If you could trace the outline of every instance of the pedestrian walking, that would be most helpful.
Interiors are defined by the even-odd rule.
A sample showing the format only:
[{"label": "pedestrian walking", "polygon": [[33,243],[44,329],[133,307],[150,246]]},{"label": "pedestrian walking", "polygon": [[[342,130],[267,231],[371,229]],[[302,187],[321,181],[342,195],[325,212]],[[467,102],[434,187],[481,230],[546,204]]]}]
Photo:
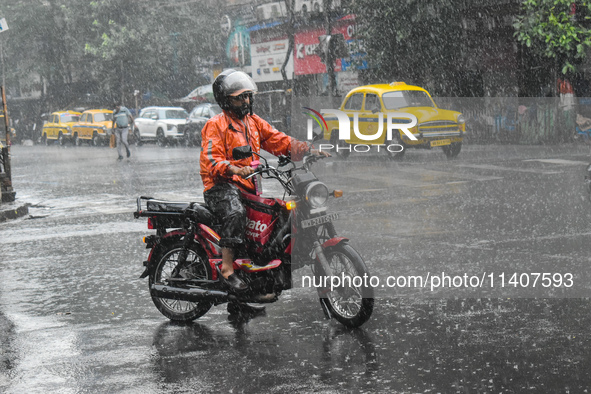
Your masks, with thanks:
[{"label": "pedestrian walking", "polygon": [[129,124],[134,122],[133,117],[128,109],[117,102],[113,108],[113,124],[112,128],[116,138],[116,143],[118,154],[117,160],[123,160],[123,146],[125,147],[127,159],[131,154],[128,141]]}]

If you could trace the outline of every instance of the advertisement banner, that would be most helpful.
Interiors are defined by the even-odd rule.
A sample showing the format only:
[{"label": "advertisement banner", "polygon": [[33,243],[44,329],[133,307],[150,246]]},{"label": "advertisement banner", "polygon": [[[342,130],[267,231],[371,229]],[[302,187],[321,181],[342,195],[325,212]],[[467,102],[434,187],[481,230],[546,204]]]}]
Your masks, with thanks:
[{"label": "advertisement banner", "polygon": [[[288,38],[283,38],[257,43],[251,42],[252,75],[254,82],[262,82],[279,81],[283,79],[281,72],[281,68],[285,60],[288,48]],[[293,78],[294,68],[293,56],[290,57],[285,69],[288,80]]]},{"label": "advertisement banner", "polygon": [[[294,71],[296,75],[318,74],[327,73],[326,66],[315,52],[319,44],[319,37],[326,34],[325,29],[319,28],[301,32],[295,34],[294,63]],[[342,34],[347,45],[350,49],[355,41],[353,37],[355,29],[355,22],[352,18],[345,17],[338,22],[332,29],[332,34]],[[348,70],[352,68],[351,59],[362,55],[358,53],[350,50],[351,58],[340,58],[336,59],[334,69],[337,72]],[[357,69],[367,68],[366,62],[363,62]]]},{"label": "advertisement banner", "polygon": [[[315,52],[315,51],[319,44],[319,36],[326,34],[325,30],[319,28],[313,30],[301,32],[295,34],[294,63],[294,71],[296,75],[321,74],[326,72],[326,65],[322,63],[321,59]],[[340,58],[335,63],[335,72],[340,71]]]},{"label": "advertisement banner", "polygon": [[239,26],[229,35],[226,45],[226,55],[232,67],[244,67],[251,64],[250,53],[250,36],[248,31],[244,26]]}]

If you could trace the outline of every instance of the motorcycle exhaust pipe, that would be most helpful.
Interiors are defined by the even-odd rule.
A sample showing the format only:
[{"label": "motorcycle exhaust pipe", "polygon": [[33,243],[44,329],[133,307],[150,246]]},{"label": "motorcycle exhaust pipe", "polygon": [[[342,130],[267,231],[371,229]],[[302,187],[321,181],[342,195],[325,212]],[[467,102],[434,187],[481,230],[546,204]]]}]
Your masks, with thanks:
[{"label": "motorcycle exhaust pipe", "polygon": [[193,302],[197,302],[205,300],[209,300],[220,303],[229,301],[234,298],[234,297],[223,291],[202,289],[200,288],[191,288],[189,289],[163,285],[153,284],[150,289],[150,294],[156,297],[170,299]]},{"label": "motorcycle exhaust pipe", "polygon": [[235,300],[238,300],[242,302],[265,303],[271,303],[277,301],[277,294],[273,293],[269,294],[257,294],[250,297],[237,297],[224,291],[203,289],[199,288],[191,288],[189,289],[163,285],[153,284],[150,288],[150,295],[161,298],[192,302],[197,302],[205,300],[212,301],[217,304]]}]

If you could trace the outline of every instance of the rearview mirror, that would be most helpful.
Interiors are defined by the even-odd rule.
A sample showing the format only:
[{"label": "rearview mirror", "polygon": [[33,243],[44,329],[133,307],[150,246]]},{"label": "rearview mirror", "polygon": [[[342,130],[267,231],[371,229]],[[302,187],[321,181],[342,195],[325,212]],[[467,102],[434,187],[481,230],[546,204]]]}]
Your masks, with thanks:
[{"label": "rearview mirror", "polygon": [[315,142],[324,138],[324,137],[323,133],[314,133],[313,136],[312,142]]},{"label": "rearview mirror", "polygon": [[253,154],[252,149],[250,145],[247,145],[243,146],[237,147],[232,150],[232,155],[235,160],[239,160],[244,159],[251,157],[252,157]]}]

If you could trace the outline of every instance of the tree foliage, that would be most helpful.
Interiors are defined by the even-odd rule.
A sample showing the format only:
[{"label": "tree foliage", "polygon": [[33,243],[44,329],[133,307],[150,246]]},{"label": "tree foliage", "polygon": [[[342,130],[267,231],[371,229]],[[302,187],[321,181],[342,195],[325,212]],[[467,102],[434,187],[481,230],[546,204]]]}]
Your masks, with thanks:
[{"label": "tree foliage", "polygon": [[26,89],[26,84],[41,84],[45,86],[46,99],[54,109],[66,106],[80,95],[91,94],[98,97],[105,105],[114,100],[132,101],[134,90],[165,96],[172,99],[184,96],[196,86],[210,82],[201,69],[219,55],[219,24],[210,22],[220,20],[220,10],[213,1],[197,0],[148,0],[30,0],[26,2],[19,0],[4,0],[0,7],[0,15],[8,20],[9,30],[1,35],[5,58],[6,82],[10,89]]},{"label": "tree foliage", "polygon": [[576,71],[576,66],[586,57],[586,53],[591,45],[591,32],[589,28],[591,20],[591,2],[587,1],[557,0],[524,0],[522,7],[523,14],[515,21],[516,36],[519,41],[534,51],[537,55],[554,60],[556,65],[563,74],[571,73]]},{"label": "tree foliage", "polygon": [[[371,67],[368,77],[374,81],[386,81],[399,80],[414,84],[428,85],[433,81],[451,81],[455,78],[454,71],[463,59],[465,50],[461,20],[461,11],[464,7],[466,1],[456,0],[446,0],[425,2],[421,0],[395,0],[391,1],[375,0],[356,0],[352,6],[352,11],[356,14],[358,22],[358,37],[362,42]],[[431,86],[435,93],[445,88],[435,85]]]}]

